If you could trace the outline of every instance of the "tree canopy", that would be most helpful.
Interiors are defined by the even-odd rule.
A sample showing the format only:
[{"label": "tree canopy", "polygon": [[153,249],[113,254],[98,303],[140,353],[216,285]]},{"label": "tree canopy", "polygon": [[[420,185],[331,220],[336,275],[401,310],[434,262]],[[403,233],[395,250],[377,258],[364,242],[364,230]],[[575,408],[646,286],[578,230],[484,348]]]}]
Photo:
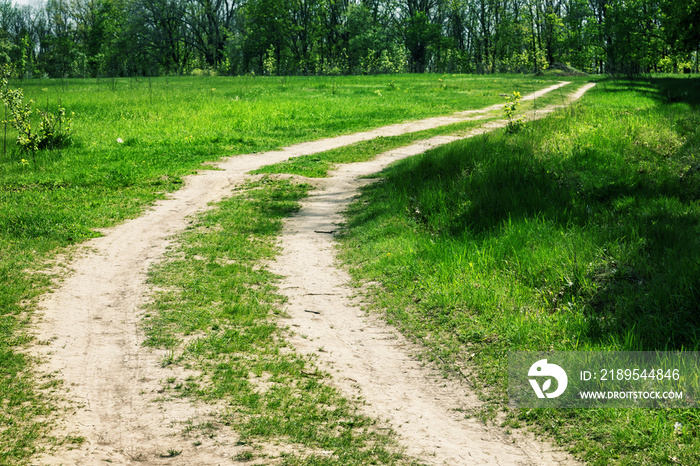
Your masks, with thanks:
[{"label": "tree canopy", "polygon": [[31,6],[14,6],[10,0],[0,0],[0,64],[11,62],[18,76],[78,77],[151,75],[196,73],[243,74],[358,74],[398,72],[534,72],[562,64],[585,71],[630,75],[655,71],[697,71],[700,42],[700,0],[457,0],[51,0]]}]

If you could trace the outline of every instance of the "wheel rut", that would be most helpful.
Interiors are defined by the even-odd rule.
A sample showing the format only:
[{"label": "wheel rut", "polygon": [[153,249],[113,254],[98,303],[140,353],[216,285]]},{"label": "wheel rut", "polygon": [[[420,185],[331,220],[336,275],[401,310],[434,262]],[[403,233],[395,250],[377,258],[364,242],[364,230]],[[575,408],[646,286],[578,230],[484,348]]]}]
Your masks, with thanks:
[{"label": "wheel rut", "polygon": [[[420,362],[410,355],[421,351],[392,327],[362,311],[351,287],[349,275],[336,263],[334,237],[326,233],[336,231],[343,220],[342,213],[367,181],[361,178],[379,171],[391,163],[461,138],[475,136],[507,123],[502,121],[479,128],[462,137],[437,137],[387,152],[368,162],[345,164],[330,174],[329,178],[315,182],[317,189],[303,201],[301,211],[286,222],[280,241],[283,251],[270,269],[284,277],[280,291],[289,298],[286,310],[290,317],[288,323],[294,331],[291,343],[302,352],[316,354],[333,376],[334,382],[344,393],[366,400],[367,414],[390,422],[399,434],[408,453],[428,464],[564,465],[576,463],[570,456],[524,434],[505,435],[501,429],[487,427],[477,419],[466,419],[462,413],[479,407],[480,403],[464,382],[444,378],[436,368]],[[557,108],[549,106],[528,118],[542,117]],[[592,86],[583,86],[570,99],[578,99]]]}]

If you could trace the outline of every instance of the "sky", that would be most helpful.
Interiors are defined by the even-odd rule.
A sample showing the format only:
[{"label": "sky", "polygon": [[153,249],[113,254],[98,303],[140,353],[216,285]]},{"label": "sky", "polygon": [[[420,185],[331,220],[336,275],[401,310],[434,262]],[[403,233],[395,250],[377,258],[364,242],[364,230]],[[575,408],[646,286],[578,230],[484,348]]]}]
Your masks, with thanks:
[{"label": "sky", "polygon": [[20,6],[34,4],[40,3],[39,4],[43,3],[43,0],[12,0],[12,4]]}]

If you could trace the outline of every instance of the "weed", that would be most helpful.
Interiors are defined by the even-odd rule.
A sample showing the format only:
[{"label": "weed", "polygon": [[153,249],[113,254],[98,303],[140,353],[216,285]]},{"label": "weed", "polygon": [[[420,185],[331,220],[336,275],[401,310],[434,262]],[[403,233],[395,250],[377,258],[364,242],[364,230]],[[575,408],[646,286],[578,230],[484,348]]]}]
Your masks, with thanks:
[{"label": "weed", "polygon": [[506,129],[507,133],[514,133],[520,130],[522,123],[522,118],[514,119],[514,117],[518,107],[520,106],[520,101],[522,97],[521,92],[514,91],[508,98],[508,102],[504,105],[503,109],[506,117],[508,121]]},{"label": "weed", "polygon": [[255,458],[251,451],[245,451],[243,452],[239,453],[235,456],[236,461],[249,461]]},{"label": "weed", "polygon": [[162,453],[158,455],[162,458],[173,458],[179,456],[182,452],[182,450],[169,449],[166,453]]}]

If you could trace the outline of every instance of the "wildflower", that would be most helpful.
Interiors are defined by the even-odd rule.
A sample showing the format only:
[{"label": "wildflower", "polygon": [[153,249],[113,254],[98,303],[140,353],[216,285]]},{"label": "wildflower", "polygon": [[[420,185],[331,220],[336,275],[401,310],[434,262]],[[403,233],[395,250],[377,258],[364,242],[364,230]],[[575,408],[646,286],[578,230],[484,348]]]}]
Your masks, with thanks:
[{"label": "wildflower", "polygon": [[116,142],[120,144],[122,144],[124,142],[122,138],[117,138]]},{"label": "wildflower", "polygon": [[21,162],[22,166],[28,166],[29,164],[29,163],[26,159],[22,158],[24,159],[21,159]]},{"label": "wildflower", "polygon": [[674,430],[675,434],[680,435],[682,434],[682,428],[683,424],[679,422],[676,422],[674,425]]}]

